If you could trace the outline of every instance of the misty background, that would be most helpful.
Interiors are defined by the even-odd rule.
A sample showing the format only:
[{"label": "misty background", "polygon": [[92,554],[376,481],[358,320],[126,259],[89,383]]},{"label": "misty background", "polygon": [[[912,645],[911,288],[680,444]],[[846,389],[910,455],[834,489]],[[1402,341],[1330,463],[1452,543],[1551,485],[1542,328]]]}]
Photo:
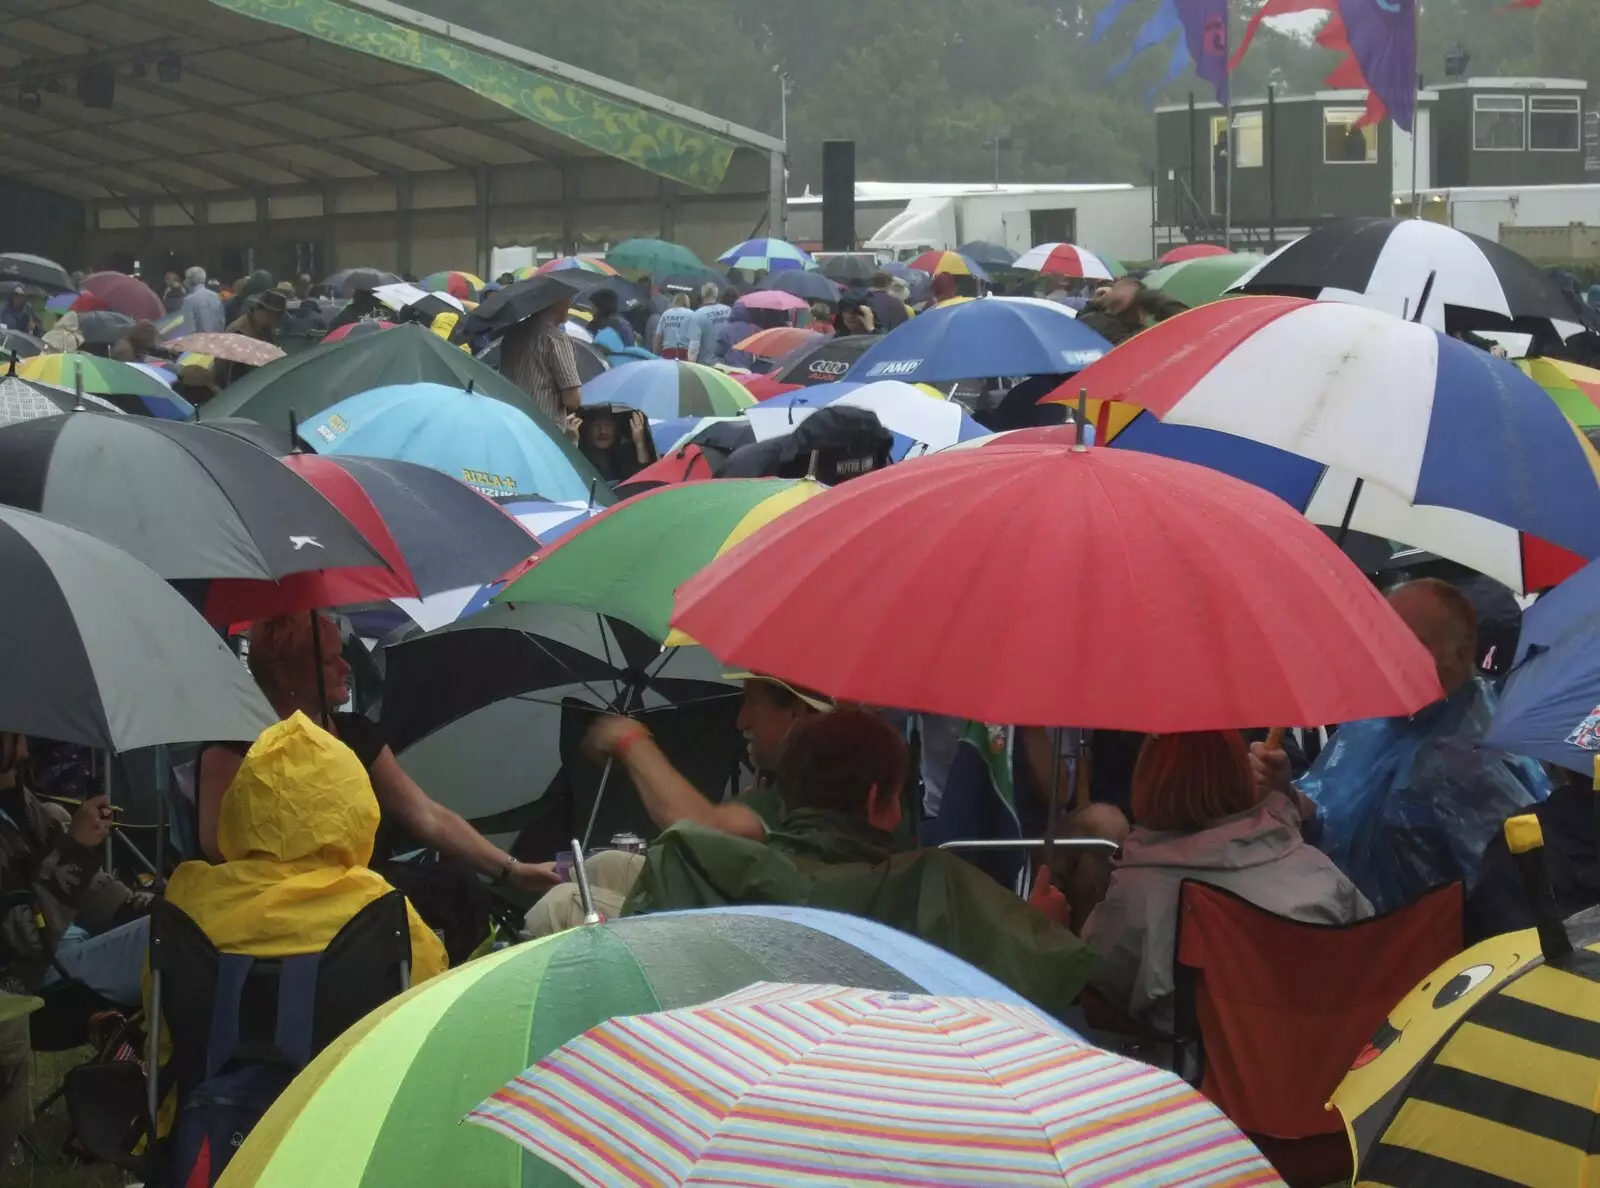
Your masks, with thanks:
[{"label": "misty background", "polygon": [[[820,143],[833,137],[856,140],[858,178],[901,181],[981,181],[994,177],[994,134],[1010,138],[1000,162],[1003,181],[1145,181],[1153,161],[1153,125],[1146,93],[1166,70],[1171,43],[1147,52],[1118,80],[1107,75],[1160,0],[1135,0],[1101,44],[1091,44],[1090,29],[1103,4],[1025,0],[584,0],[408,0],[418,10],[764,131],[780,131],[779,72],[793,80],[788,104],[791,192],[820,188]],[[1419,65],[1428,82],[1443,82],[1445,50],[1459,42],[1470,52],[1470,75],[1574,77],[1590,80],[1589,108],[1600,99],[1600,0],[1547,0],[1539,10],[1503,11],[1509,0],[1421,0]],[[1310,40],[1322,20],[1311,13],[1262,30],[1232,82],[1236,97],[1263,96],[1270,81],[1284,94],[1316,90],[1338,59]],[[1210,89],[1190,72],[1155,95],[1159,104],[1211,99]],[[1233,42],[1261,1],[1235,0]]]}]

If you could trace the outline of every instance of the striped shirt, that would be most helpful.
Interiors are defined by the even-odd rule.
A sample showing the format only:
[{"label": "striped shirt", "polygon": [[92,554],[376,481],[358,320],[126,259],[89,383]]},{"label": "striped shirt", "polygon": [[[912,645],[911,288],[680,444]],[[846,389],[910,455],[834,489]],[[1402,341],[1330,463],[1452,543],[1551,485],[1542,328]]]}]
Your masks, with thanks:
[{"label": "striped shirt", "polygon": [[559,426],[567,415],[561,403],[561,392],[565,389],[581,387],[572,342],[561,325],[535,319],[517,326],[506,335],[502,347],[502,373],[530,396],[537,407]]}]

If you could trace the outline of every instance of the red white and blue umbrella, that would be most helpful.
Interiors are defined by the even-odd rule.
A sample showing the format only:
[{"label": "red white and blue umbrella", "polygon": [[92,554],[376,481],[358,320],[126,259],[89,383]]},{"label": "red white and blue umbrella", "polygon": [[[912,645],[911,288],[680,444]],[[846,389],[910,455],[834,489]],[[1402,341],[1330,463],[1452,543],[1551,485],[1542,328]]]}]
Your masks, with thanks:
[{"label": "red white and blue umbrella", "polygon": [[[1316,521],[1405,542],[1523,587],[1530,535],[1590,558],[1600,555],[1600,457],[1544,390],[1510,364],[1433,330],[1361,306],[1284,297],[1242,297],[1190,311],[1146,331],[1045,398],[1071,405],[1079,394],[1139,406],[1161,420],[1160,430],[1183,428],[1153,450],[1235,474],[1285,495]],[[1135,421],[1112,443],[1137,446]]]},{"label": "red white and blue umbrella", "polygon": [[774,238],[758,238],[745,241],[729,249],[718,257],[718,262],[726,267],[752,271],[776,272],[808,269],[815,266],[811,255],[783,240]]},{"label": "red white and blue umbrella", "polygon": [[1048,243],[1037,245],[1017,258],[1011,267],[1018,270],[1082,278],[1110,280],[1115,274],[1107,262],[1089,250],[1070,243]]}]

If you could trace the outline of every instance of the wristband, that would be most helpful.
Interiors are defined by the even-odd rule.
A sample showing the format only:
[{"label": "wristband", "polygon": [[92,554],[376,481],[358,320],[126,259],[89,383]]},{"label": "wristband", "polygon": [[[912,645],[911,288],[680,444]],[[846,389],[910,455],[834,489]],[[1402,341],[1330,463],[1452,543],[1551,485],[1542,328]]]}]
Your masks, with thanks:
[{"label": "wristband", "polygon": [[492,881],[497,885],[504,885],[508,880],[511,872],[517,863],[516,859],[509,853]]},{"label": "wristband", "polygon": [[635,729],[626,737],[618,741],[611,750],[612,757],[616,759],[623,759],[628,751],[641,741],[652,737],[650,731],[642,725],[635,724]]}]

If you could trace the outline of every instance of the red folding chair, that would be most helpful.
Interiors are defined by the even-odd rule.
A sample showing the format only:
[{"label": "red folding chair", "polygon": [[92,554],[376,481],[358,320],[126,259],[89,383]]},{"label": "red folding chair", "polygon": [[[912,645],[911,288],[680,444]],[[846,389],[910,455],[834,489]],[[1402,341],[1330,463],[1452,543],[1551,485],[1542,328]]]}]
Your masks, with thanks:
[{"label": "red folding chair", "polygon": [[1351,1175],[1350,1151],[1338,1113],[1324,1107],[1350,1065],[1393,1008],[1421,979],[1463,947],[1463,890],[1460,884],[1447,885],[1392,913],[1341,927],[1304,923],[1273,914],[1229,892],[1196,880],[1182,883],[1177,944],[1175,1016],[1180,1041],[1198,1057],[1180,1062],[1195,1084],[1255,1141],[1289,1184],[1325,1185]]}]

